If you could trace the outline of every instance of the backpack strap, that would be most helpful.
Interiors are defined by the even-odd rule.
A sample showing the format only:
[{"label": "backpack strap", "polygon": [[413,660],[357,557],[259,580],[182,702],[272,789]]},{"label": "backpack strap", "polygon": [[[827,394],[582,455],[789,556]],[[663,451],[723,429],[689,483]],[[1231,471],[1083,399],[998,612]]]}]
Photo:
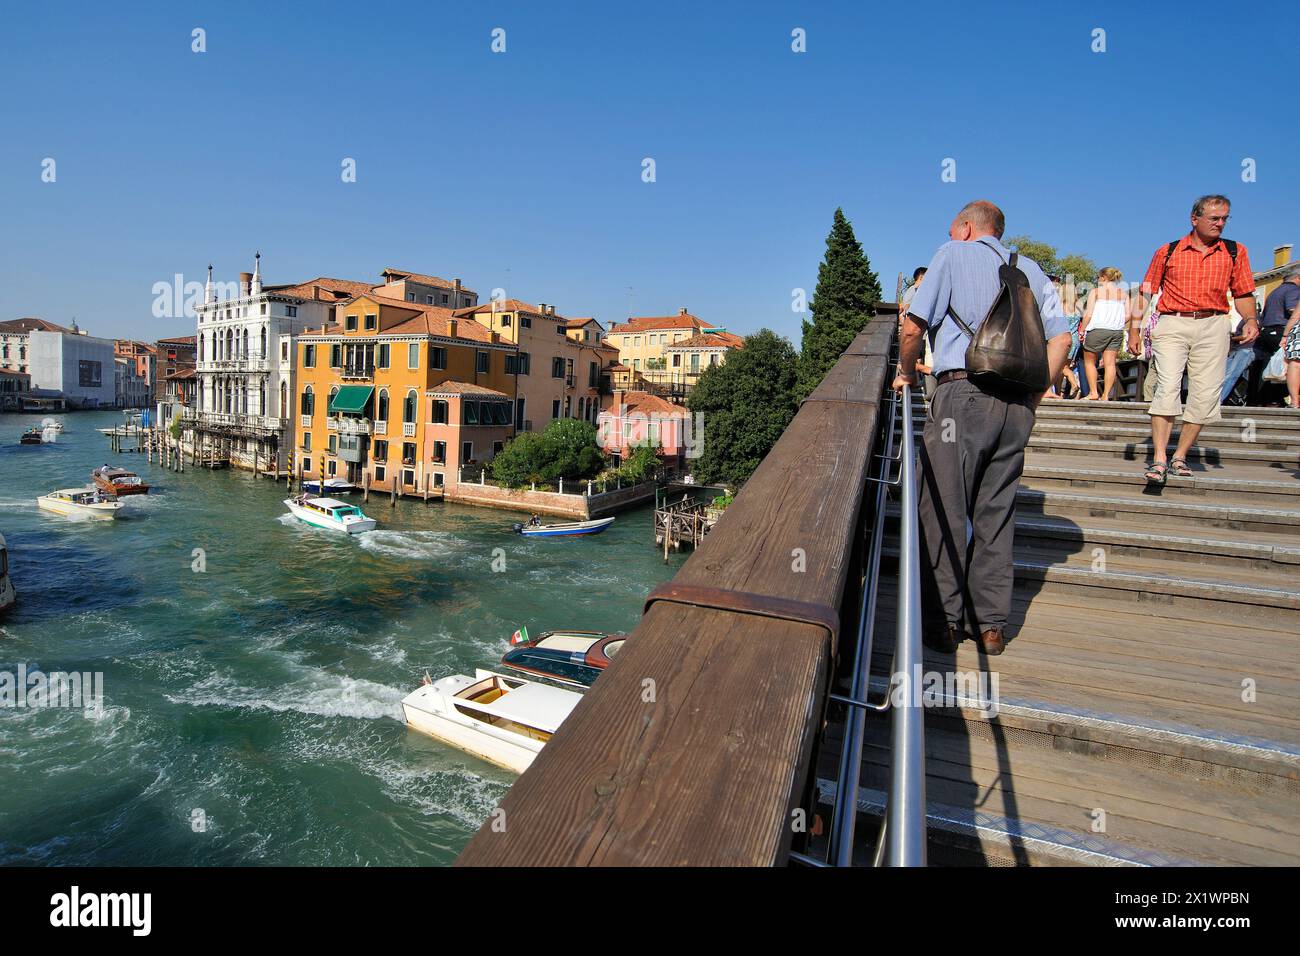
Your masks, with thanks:
[{"label": "backpack strap", "polygon": [[1223,244],[1229,253],[1234,267],[1235,267],[1238,254],[1238,244],[1232,240],[1222,239]]},{"label": "backpack strap", "polygon": [[[945,316],[951,316],[965,334],[972,339],[974,338],[974,332],[960,317],[955,311],[950,304],[945,312]],[[1003,262],[1001,254],[989,244],[976,240],[976,243],[988,249],[1001,262]],[[1009,264],[1014,268],[1018,268],[1016,264],[1018,256],[1018,252],[1010,252]]]}]

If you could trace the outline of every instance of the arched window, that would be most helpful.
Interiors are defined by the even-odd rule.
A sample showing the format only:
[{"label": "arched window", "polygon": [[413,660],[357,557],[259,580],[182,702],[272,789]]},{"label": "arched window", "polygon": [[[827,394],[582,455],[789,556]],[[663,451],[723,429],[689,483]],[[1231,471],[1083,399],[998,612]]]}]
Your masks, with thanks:
[{"label": "arched window", "polygon": [[240,358],[244,359],[248,358],[248,353],[249,337],[247,327],[242,332],[242,339],[241,354]]},{"label": "arched window", "polygon": [[282,382],[280,389],[280,402],[277,411],[277,417],[288,417],[288,411],[287,388],[287,382]]},{"label": "arched window", "polygon": [[331,410],[334,398],[339,390],[339,386],[332,386],[329,392],[329,399],[327,403],[326,410],[327,415],[331,414]]},{"label": "arched window", "polygon": [[259,403],[259,413],[262,417],[267,415],[267,408],[266,389],[264,385],[258,387]]},{"label": "arched window", "polygon": [[314,397],[313,390],[311,385],[307,385],[302,395],[301,402],[301,414],[305,416],[312,416],[314,413]]},{"label": "arched window", "polygon": [[200,335],[198,338],[198,358],[201,362],[204,357],[204,346],[206,335]]},{"label": "arched window", "polygon": [[261,327],[260,340],[260,352],[259,357],[265,359],[267,356],[267,330],[266,326]]},{"label": "arched window", "polygon": [[379,422],[387,422],[389,413],[389,394],[387,389],[381,389],[377,401],[375,420]]},{"label": "arched window", "polygon": [[416,390],[411,389],[407,394],[404,404],[403,419],[403,423],[412,423],[416,421],[417,394]]}]

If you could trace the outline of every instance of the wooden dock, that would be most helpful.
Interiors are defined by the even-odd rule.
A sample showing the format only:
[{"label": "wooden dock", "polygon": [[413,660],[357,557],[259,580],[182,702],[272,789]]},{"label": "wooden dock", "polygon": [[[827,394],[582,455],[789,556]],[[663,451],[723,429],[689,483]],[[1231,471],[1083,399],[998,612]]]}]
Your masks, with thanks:
[{"label": "wooden dock", "polygon": [[[1066,865],[1294,864],[1300,854],[1300,418],[1286,410],[1227,409],[1190,457],[1194,473],[1152,493],[1141,477],[1147,455],[1144,405],[1055,401],[1041,407],[1017,501],[1015,602],[1006,654],[987,659],[966,641],[955,655],[925,654],[925,669],[983,680],[995,693],[993,710],[965,689],[942,694],[925,717],[928,843],[930,863]],[[487,821],[458,861],[470,865],[773,864],[824,857],[846,707],[829,696],[848,693],[865,548],[874,508],[875,468],[893,318],[880,318],[855,340],[703,543],[669,584],[657,590],[623,651],[504,799],[505,831]],[[870,715],[860,771],[855,863],[867,864],[882,814],[891,759],[888,717]],[[894,621],[897,503],[887,504],[870,697],[878,700],[889,687]]]}]

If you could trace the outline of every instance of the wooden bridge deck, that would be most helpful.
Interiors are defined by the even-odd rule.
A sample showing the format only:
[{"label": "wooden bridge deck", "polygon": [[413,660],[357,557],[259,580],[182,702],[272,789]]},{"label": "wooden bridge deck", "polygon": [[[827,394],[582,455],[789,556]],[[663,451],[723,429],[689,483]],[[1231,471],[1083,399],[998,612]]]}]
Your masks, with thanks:
[{"label": "wooden bridge deck", "polygon": [[[1300,415],[1267,409],[1227,410],[1223,424],[1207,430],[1193,478],[1172,478],[1157,494],[1142,480],[1144,405],[1059,402],[1041,407],[1017,505],[1015,597],[1006,653],[985,658],[967,641],[952,656],[926,651],[926,670],[997,674],[999,708],[989,719],[972,699],[927,712],[927,772],[931,857],[936,862],[1007,864],[1293,865],[1300,860],[1300,426]],[[878,720],[870,725],[859,805],[874,831],[888,774],[887,725]],[[894,581],[886,579],[879,608],[874,673],[888,673],[894,624]],[[828,806],[838,763],[838,728],[830,727],[818,770],[821,801]]]},{"label": "wooden bridge deck", "polygon": [[[953,655],[925,654],[926,669],[997,675],[995,713],[959,693],[925,712],[930,861],[1024,865],[1280,864],[1300,861],[1300,418],[1276,409],[1229,410],[1190,457],[1195,474],[1152,494],[1140,476],[1148,452],[1143,405],[1052,402],[1041,407],[1017,503],[1015,603],[1008,651],[998,658],[982,658],[968,641]],[[714,529],[670,584],[669,600],[652,604],[620,654],[465,849],[460,865],[782,864],[793,848],[816,858],[825,848],[824,825],[804,834],[794,823],[802,810],[826,823],[834,789],[845,709],[827,696],[846,691],[858,605],[864,532],[894,317],[881,317],[853,342]],[[868,717],[857,817],[862,864],[882,813],[889,760],[887,716]],[[874,698],[887,689],[893,631],[896,516],[890,507],[873,654]]]}]

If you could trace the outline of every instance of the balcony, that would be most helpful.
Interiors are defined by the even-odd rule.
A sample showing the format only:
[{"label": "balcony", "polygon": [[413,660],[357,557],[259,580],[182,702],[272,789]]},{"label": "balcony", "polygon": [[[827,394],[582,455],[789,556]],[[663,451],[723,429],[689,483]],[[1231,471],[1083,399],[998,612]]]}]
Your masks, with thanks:
[{"label": "balcony", "polygon": [[416,422],[403,422],[403,437],[414,437],[416,433]]},{"label": "balcony", "polygon": [[340,435],[370,435],[372,430],[372,424],[368,419],[344,417],[337,419],[336,427]]},{"label": "balcony", "polygon": [[341,377],[345,380],[372,380],[375,373],[375,364],[354,364],[352,365],[345,365],[341,370]]},{"label": "balcony", "polygon": [[307,429],[312,427],[312,415],[301,415],[300,420],[300,427]]},{"label": "balcony", "polygon": [[383,435],[387,434],[387,421],[375,421],[372,425],[373,434],[378,435]]},{"label": "balcony", "polygon": [[338,423],[336,419],[332,418],[327,418],[327,430],[338,430]]}]

